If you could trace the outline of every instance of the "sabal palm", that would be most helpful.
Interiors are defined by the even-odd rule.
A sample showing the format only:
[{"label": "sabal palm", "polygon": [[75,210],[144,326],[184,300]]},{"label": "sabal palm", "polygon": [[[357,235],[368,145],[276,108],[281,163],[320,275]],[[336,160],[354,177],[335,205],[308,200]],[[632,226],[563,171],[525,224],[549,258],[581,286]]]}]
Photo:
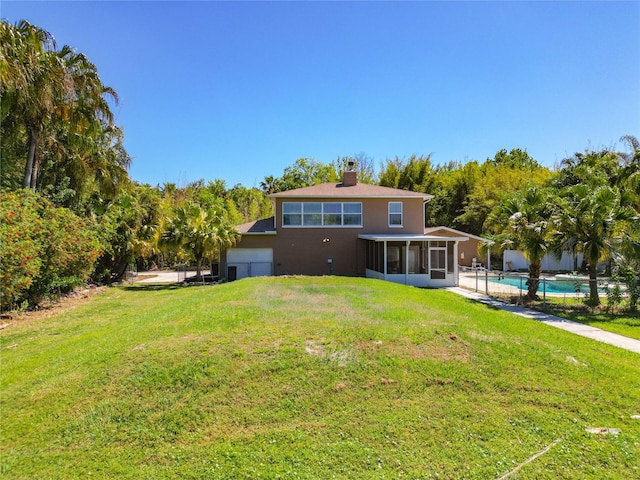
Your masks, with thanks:
[{"label": "sabal palm", "polygon": [[606,185],[594,185],[580,184],[565,189],[561,205],[560,222],[560,229],[557,233],[556,244],[573,244],[577,250],[582,252],[588,264],[590,287],[590,302],[594,307],[600,304],[597,286],[597,263],[609,259],[622,242],[626,240],[628,222],[638,222],[638,214],[631,206],[629,194],[619,191],[617,187]]},{"label": "sabal palm", "polygon": [[236,243],[239,234],[225,220],[219,211],[215,209],[206,210],[196,203],[188,202],[176,209],[173,217],[168,220],[163,236],[164,243],[174,248],[183,249],[188,251],[196,262],[197,272],[196,276],[197,280],[201,280],[201,272],[202,262],[204,258],[216,256],[220,248],[227,248]]},{"label": "sabal palm", "polygon": [[551,235],[555,228],[552,219],[554,204],[552,191],[534,186],[527,186],[522,190],[508,196],[503,199],[492,212],[490,219],[495,225],[502,225],[502,229],[507,238],[505,244],[521,250],[530,263],[527,298],[536,299],[543,256],[549,251]]}]

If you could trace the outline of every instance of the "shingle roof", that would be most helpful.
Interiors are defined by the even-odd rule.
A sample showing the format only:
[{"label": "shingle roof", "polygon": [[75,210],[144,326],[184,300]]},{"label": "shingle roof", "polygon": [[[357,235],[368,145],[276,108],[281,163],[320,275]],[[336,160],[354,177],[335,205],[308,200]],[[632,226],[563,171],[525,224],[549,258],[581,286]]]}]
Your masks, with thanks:
[{"label": "shingle roof", "polygon": [[341,183],[325,183],[321,184],[277,193],[269,195],[270,198],[295,197],[304,197],[327,198],[345,197],[372,198],[376,197],[389,198],[421,198],[425,200],[430,200],[434,196],[428,194],[361,183],[351,186],[345,186]]},{"label": "shingle roof", "polygon": [[274,216],[268,218],[246,223],[235,227],[240,233],[245,234],[275,234],[274,221]]},{"label": "shingle roof", "polygon": [[431,234],[438,231],[443,230],[455,234],[465,236],[481,241],[488,241],[488,239],[475,235],[465,232],[448,227],[444,226],[436,226],[430,227],[425,228],[425,234]]}]

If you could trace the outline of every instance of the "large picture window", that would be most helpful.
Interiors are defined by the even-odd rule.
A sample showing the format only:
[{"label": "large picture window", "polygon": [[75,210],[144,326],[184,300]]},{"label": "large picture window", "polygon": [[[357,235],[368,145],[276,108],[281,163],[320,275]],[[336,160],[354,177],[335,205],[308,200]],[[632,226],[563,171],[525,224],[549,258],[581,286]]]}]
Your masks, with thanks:
[{"label": "large picture window", "polygon": [[339,227],[343,226],[350,227],[358,227],[362,226],[362,203],[358,202],[283,202],[282,208],[283,220],[283,226],[322,227]]}]

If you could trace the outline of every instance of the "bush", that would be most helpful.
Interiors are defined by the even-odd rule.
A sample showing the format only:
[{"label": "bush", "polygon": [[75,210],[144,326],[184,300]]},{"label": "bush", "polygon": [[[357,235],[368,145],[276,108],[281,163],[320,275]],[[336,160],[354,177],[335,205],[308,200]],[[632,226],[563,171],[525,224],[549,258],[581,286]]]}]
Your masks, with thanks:
[{"label": "bush", "polygon": [[84,221],[67,209],[54,207],[48,200],[30,191],[21,191],[0,194],[0,297],[2,309],[11,308],[27,299],[30,306],[35,306],[45,297],[53,293],[63,293],[86,281],[93,270],[94,263],[101,253],[102,249],[95,235],[87,226]]},{"label": "bush", "polygon": [[0,193],[0,305],[2,309],[11,308],[15,305],[22,302],[27,296],[27,292],[37,278],[42,266],[42,256],[43,222],[38,213],[37,196],[26,192],[16,193]]},{"label": "bush", "polygon": [[65,293],[87,280],[92,272],[96,260],[102,252],[99,241],[94,233],[89,229],[84,220],[78,217],[69,210],[64,208],[46,208],[41,213],[47,227],[47,235],[42,242],[43,251],[42,266],[39,277],[29,291],[30,301],[36,303],[42,297],[54,292]]}]

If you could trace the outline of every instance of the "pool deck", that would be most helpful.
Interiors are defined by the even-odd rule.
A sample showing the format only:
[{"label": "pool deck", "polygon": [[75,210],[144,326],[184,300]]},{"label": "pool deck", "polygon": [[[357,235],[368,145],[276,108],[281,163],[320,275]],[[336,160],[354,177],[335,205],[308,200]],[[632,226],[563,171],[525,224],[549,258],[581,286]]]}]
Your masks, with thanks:
[{"label": "pool deck", "polygon": [[552,315],[503,302],[487,295],[471,291],[458,287],[449,287],[447,290],[470,299],[492,307],[501,309],[526,318],[532,319],[553,327],[562,329],[569,332],[630,351],[640,354],[640,340],[634,339],[569,320]]},{"label": "pool deck", "polygon": [[[500,272],[491,272],[488,279],[485,275],[485,271],[479,272],[460,272],[458,281],[460,286],[471,290],[496,295],[518,295],[527,291],[525,286],[526,274],[522,274],[523,282],[523,290],[521,291],[518,287],[503,283],[491,281],[490,278],[494,278]],[[548,291],[543,294],[550,298],[584,298],[585,293],[572,291],[570,292],[550,292]],[[542,282],[541,282],[537,293],[542,297],[543,293]],[[517,275],[512,273],[505,274],[510,277],[514,277]],[[605,294],[601,293],[601,296]]]}]

